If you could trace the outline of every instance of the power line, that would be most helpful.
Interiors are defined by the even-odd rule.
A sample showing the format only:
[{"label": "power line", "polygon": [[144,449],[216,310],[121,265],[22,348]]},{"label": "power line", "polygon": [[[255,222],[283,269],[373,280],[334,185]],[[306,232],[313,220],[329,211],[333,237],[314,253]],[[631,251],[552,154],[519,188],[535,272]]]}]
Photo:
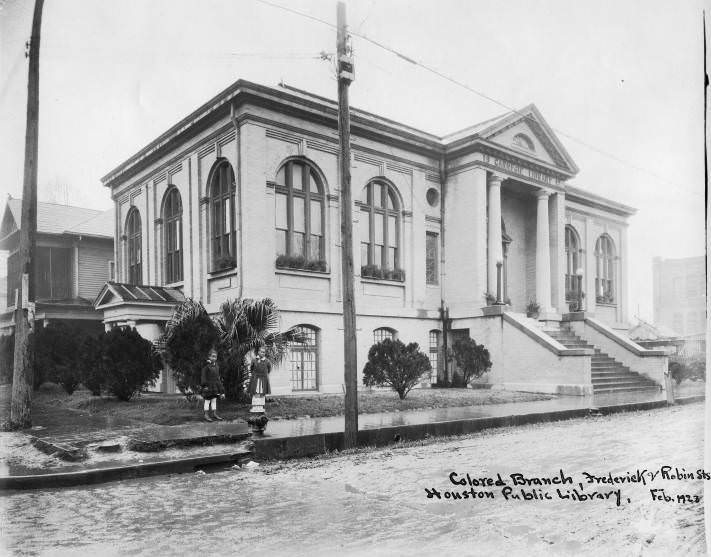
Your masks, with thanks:
[{"label": "power line", "polygon": [[[403,53],[396,49],[369,37],[362,33],[350,30],[349,34],[372,44],[377,47],[389,52],[407,62],[423,69],[443,79],[526,119],[530,118],[530,116],[472,87],[465,83]],[[597,153],[640,172],[647,174],[668,185],[677,186],[674,182],[648,169],[628,161],[608,152],[557,128],[551,127],[554,132],[575,142]],[[314,16],[265,0],[254,0],[260,3],[318,22],[334,29],[336,25]]]}]

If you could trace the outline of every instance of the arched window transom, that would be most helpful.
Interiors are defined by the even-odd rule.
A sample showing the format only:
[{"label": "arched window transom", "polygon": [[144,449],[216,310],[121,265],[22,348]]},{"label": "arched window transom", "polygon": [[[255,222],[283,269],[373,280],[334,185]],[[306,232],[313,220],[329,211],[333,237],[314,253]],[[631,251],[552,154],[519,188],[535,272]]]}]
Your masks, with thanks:
[{"label": "arched window transom", "polygon": [[235,207],[235,176],[231,165],[226,161],[221,161],[213,170],[209,187],[211,213],[211,242],[213,270],[233,269],[236,265],[236,238]]},{"label": "arched window transom", "polygon": [[397,331],[390,328],[383,327],[373,330],[373,343],[376,344],[386,339],[396,340],[397,336]]},{"label": "arched window transom", "polygon": [[290,346],[290,364],[292,391],[303,391],[318,390],[318,360],[317,329],[308,325],[296,326],[297,331],[302,335],[303,342],[299,343],[292,343]]},{"label": "arched window transom", "polygon": [[126,223],[128,282],[132,284],[142,284],[142,231],[140,215],[138,210],[134,207],[129,212]]},{"label": "arched window transom", "polygon": [[526,134],[519,133],[514,136],[512,142],[514,146],[531,151],[535,151],[535,147],[533,142]]},{"label": "arched window transom", "polygon": [[596,243],[595,253],[596,261],[596,299],[597,303],[615,304],[615,295],[615,250],[613,242],[609,235],[603,234],[598,239]]},{"label": "arched window transom", "polygon": [[181,281],[183,280],[182,245],[182,204],[180,194],[176,187],[171,187],[166,194],[163,207],[164,239],[165,260],[165,282],[169,284]]},{"label": "arched window transom", "polygon": [[383,270],[399,270],[401,266],[400,259],[400,209],[397,196],[394,187],[386,182],[378,180],[372,180],[363,190],[360,202],[362,216],[360,224],[361,238],[361,263],[363,267],[370,266]]},{"label": "arched window transom", "polygon": [[309,163],[298,159],[289,161],[281,167],[277,174],[275,190],[276,205],[275,209],[276,255],[287,262],[286,266],[306,266],[310,262],[323,262],[317,269],[325,271],[325,244],[324,240],[325,220],[325,192],[318,173]]}]

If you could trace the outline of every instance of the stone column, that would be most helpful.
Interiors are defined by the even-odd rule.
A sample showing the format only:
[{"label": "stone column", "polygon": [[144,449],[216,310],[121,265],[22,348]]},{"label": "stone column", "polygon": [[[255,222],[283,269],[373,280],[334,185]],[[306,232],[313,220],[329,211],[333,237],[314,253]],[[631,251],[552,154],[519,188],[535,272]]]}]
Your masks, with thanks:
[{"label": "stone column", "polygon": [[497,287],[497,269],[496,262],[503,259],[502,248],[501,223],[501,184],[502,180],[501,176],[495,174],[491,174],[488,180],[488,259],[487,257],[488,280],[487,291],[495,296]]},{"label": "stone column", "polygon": [[551,302],[550,250],[549,237],[549,222],[548,199],[551,192],[542,189],[537,194],[537,225],[536,248],[536,300],[540,307],[541,313],[552,313]]}]

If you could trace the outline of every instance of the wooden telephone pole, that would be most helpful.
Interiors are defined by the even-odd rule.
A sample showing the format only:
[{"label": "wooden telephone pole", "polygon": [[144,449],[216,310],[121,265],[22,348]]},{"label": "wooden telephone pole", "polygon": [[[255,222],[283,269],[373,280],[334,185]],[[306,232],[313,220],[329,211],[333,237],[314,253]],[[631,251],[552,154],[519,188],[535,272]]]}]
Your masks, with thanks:
[{"label": "wooden telephone pole", "polygon": [[353,448],[357,446],[358,418],[357,384],[356,315],[355,308],[352,227],[352,204],[350,164],[350,123],[348,89],[353,77],[353,62],[347,47],[346,16],[346,7],[343,1],[337,3],[337,46],[338,116],[340,151],[341,189],[340,190],[341,212],[342,272],[342,289],[344,332],[345,422],[344,441],[345,448]]},{"label": "wooden telephone pole", "polygon": [[10,424],[11,428],[24,428],[31,426],[31,395],[33,386],[34,362],[33,332],[34,326],[34,268],[37,216],[37,183],[39,84],[40,33],[43,4],[44,0],[35,1],[29,52],[28,93],[23,191],[20,229],[19,258],[20,280],[14,316],[15,334],[13,380]]}]

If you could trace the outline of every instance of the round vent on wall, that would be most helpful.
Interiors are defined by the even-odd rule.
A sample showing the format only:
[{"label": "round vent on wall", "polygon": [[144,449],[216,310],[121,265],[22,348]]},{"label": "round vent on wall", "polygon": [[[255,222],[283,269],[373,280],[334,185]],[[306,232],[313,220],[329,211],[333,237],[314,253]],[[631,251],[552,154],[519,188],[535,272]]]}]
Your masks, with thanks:
[{"label": "round vent on wall", "polygon": [[436,188],[429,188],[426,193],[426,198],[429,205],[433,207],[438,207],[440,195],[439,192]]}]

